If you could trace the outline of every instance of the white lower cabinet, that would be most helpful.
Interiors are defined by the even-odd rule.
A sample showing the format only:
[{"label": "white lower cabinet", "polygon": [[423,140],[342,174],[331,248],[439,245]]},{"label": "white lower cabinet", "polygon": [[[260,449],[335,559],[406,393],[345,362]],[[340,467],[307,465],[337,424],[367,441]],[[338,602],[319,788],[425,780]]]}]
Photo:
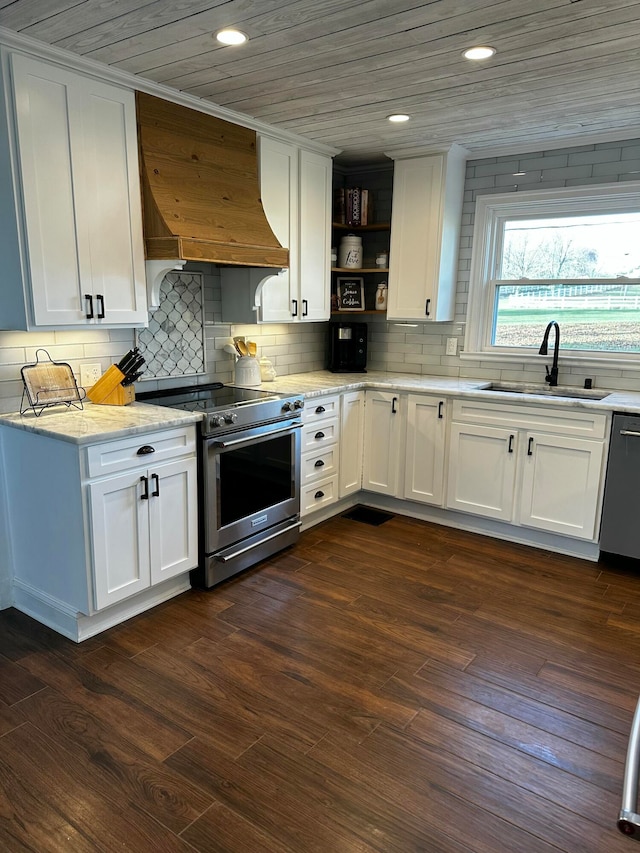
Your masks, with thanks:
[{"label": "white lower cabinet", "polygon": [[447,424],[447,399],[423,395],[409,394],[407,400],[405,456],[404,497],[411,500],[442,506],[444,497],[444,480]]},{"label": "white lower cabinet", "polygon": [[531,406],[488,404],[456,400],[453,405],[447,483],[446,507],[536,529],[592,541],[596,540],[596,525],[600,503],[607,424],[607,416],[587,409],[557,409]]},{"label": "white lower cabinet", "polygon": [[193,569],[197,564],[197,468],[195,457],[133,470],[88,484],[91,522],[95,607],[100,609],[120,601],[165,580]]},{"label": "white lower cabinet", "polygon": [[12,498],[8,511],[12,558],[13,605],[76,641],[87,638],[189,588],[188,572],[198,565],[196,427],[189,424],[84,446],[22,429],[2,427],[1,437],[4,448],[6,487]]},{"label": "white lower cabinet", "polygon": [[340,453],[339,443],[340,427],[340,395],[336,394],[327,397],[315,398],[307,401],[303,413],[301,472],[301,516],[305,516],[338,500],[339,494],[339,475]]},{"label": "white lower cabinet", "polygon": [[406,401],[401,394],[387,391],[366,390],[365,397],[364,459],[362,485],[363,489],[391,496],[398,496],[401,482],[400,462],[401,458],[400,450],[404,435],[405,418],[403,408]]},{"label": "white lower cabinet", "polygon": [[365,391],[356,391],[341,394],[340,427],[340,457],[339,496],[343,498],[362,489]]}]

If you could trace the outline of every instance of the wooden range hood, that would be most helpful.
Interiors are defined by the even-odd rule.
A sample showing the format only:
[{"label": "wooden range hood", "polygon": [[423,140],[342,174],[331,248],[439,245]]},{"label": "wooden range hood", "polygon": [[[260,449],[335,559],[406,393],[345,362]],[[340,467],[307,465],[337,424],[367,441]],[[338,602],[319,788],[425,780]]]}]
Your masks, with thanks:
[{"label": "wooden range hood", "polygon": [[289,267],[289,251],[280,245],[266,218],[260,196],[255,132],[249,129],[138,91],[136,96],[146,256],[149,261],[202,261],[225,265],[273,268]]}]

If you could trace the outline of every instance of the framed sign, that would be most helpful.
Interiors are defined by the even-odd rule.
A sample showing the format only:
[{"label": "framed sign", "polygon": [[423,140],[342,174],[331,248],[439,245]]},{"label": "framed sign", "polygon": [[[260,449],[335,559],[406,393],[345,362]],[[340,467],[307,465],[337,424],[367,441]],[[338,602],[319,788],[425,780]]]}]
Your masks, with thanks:
[{"label": "framed sign", "polygon": [[365,311],[364,279],[361,277],[337,276],[337,298],[339,311]]}]

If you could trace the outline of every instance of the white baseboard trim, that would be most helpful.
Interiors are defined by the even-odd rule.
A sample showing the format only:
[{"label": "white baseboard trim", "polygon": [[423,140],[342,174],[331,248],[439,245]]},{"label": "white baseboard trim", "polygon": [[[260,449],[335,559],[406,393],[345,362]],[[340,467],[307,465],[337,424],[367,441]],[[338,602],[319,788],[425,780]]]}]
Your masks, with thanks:
[{"label": "white baseboard trim", "polygon": [[12,605],[17,609],[75,642],[80,642],[129,619],[191,588],[188,573],[157,585],[131,598],[88,616],[80,613],[62,602],[18,580],[14,581],[13,588]]},{"label": "white baseboard trim", "polygon": [[306,530],[317,524],[343,512],[357,503],[418,519],[503,540],[596,562],[599,557],[599,545],[595,543],[522,527],[429,505],[390,497],[376,493],[363,490],[304,518],[302,529]]}]

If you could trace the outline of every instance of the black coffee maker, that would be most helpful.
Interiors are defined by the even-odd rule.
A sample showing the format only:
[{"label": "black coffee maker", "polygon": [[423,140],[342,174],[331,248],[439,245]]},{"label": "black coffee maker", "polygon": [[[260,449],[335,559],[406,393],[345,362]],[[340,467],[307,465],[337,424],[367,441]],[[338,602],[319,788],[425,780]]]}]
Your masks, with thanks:
[{"label": "black coffee maker", "polygon": [[329,324],[329,362],[328,369],[333,372],[366,372],[367,350],[367,323],[355,323],[337,322]]}]

